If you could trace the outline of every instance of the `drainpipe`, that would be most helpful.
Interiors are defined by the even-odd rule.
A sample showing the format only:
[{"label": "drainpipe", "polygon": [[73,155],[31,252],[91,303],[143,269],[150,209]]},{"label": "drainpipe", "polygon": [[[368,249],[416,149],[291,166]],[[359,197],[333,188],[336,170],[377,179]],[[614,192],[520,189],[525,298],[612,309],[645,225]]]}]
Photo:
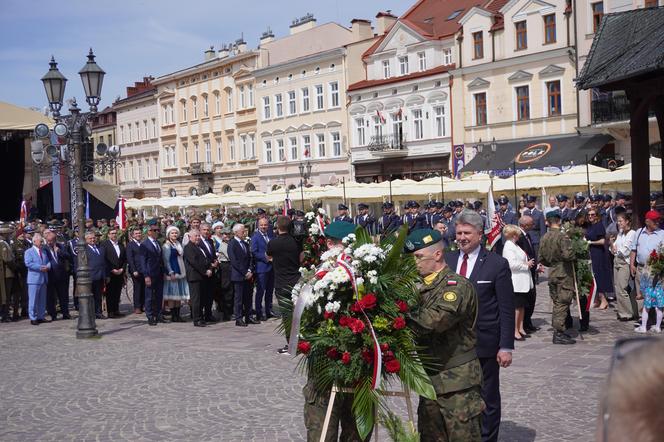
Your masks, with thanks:
[{"label": "drainpipe", "polygon": [[[579,61],[578,44],[578,40],[579,34],[577,24],[577,4],[576,0],[572,0],[573,15],[574,25],[574,40],[575,62],[575,69],[576,79],[579,75]],[[576,88],[577,123],[576,125],[578,133],[580,124],[580,96],[578,88]]]},{"label": "drainpipe", "polygon": [[[453,108],[453,98],[452,94],[454,79],[452,75],[449,75],[449,82],[448,80],[449,87],[449,91],[450,127],[450,134],[451,146],[450,159],[454,160],[454,132],[453,117],[454,113]],[[449,170],[449,159],[448,161],[448,172]],[[444,199],[444,194],[443,197]]]}]

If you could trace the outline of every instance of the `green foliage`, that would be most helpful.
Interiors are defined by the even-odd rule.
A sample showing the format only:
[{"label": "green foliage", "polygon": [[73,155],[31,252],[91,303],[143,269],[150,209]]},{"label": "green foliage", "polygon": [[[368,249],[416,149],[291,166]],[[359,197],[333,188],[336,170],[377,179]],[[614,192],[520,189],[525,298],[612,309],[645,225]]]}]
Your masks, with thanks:
[{"label": "green foliage", "polygon": [[593,277],[589,251],[589,245],[584,233],[583,229],[571,225],[566,223],[564,227],[564,231],[570,239],[573,252],[576,259],[574,263],[577,285],[579,296],[587,296],[589,295]]},{"label": "green foliage", "polygon": [[380,415],[379,419],[381,424],[385,427],[390,438],[396,442],[420,442],[420,435],[410,425],[407,431],[404,427],[402,420],[391,411],[387,409],[387,412]]}]

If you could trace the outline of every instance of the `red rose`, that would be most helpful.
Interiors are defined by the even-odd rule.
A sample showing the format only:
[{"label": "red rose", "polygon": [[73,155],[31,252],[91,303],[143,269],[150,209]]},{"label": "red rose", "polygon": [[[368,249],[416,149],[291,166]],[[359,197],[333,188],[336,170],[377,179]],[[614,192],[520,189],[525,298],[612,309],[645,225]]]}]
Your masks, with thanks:
[{"label": "red rose", "polygon": [[372,293],[368,293],[370,294],[367,294],[359,301],[364,309],[372,309],[376,306],[377,300],[376,296]]},{"label": "red rose", "polygon": [[320,245],[324,245],[325,243],[325,239],[321,237],[321,238],[318,239],[318,242]]},{"label": "red rose", "polygon": [[358,319],[355,319],[349,326],[351,330],[354,334],[358,334],[362,332],[364,330],[365,326],[364,322]]},{"label": "red rose", "polygon": [[380,343],[380,348],[382,352],[384,352],[388,350],[389,350],[389,345],[386,343],[382,343],[381,345]]},{"label": "red rose", "polygon": [[397,359],[393,359],[391,360],[386,362],[385,365],[386,371],[389,373],[398,373],[400,370],[400,363]]},{"label": "red rose", "polygon": [[324,318],[327,319],[334,319],[335,315],[335,313],[331,311],[330,312],[326,311],[324,313]]},{"label": "red rose", "polygon": [[348,351],[344,352],[341,358],[341,362],[345,365],[347,365],[349,364],[351,359],[351,355]]},{"label": "red rose", "polygon": [[396,303],[396,304],[398,307],[400,312],[402,313],[406,313],[408,310],[408,305],[405,301],[401,300],[397,300]]},{"label": "red rose", "polygon": [[352,318],[351,318],[347,316],[342,316],[339,321],[339,325],[343,327],[349,325]]},{"label": "red rose", "polygon": [[361,354],[362,359],[369,365],[373,364],[373,352],[372,350],[367,348],[363,348]]},{"label": "red rose", "polygon": [[339,358],[339,354],[338,350],[334,347],[331,347],[326,353],[329,358],[335,360]]},{"label": "red rose", "polygon": [[394,354],[392,351],[388,350],[383,353],[383,360],[388,361],[395,359]]},{"label": "red rose", "polygon": [[654,259],[657,259],[658,258],[658,254],[656,250],[652,250],[650,254],[650,257]]},{"label": "red rose", "polygon": [[406,327],[406,323],[405,319],[401,316],[399,316],[395,318],[393,322],[393,329],[396,330],[400,330]]},{"label": "red rose", "polygon": [[327,270],[319,270],[315,275],[316,278],[318,279],[322,279],[328,272]]},{"label": "red rose", "polygon": [[360,302],[355,302],[351,307],[351,311],[354,312],[361,312],[362,310],[362,306]]},{"label": "red rose", "polygon": [[309,342],[305,341],[299,341],[297,347],[298,351],[303,354],[308,354],[311,349],[311,346]]}]

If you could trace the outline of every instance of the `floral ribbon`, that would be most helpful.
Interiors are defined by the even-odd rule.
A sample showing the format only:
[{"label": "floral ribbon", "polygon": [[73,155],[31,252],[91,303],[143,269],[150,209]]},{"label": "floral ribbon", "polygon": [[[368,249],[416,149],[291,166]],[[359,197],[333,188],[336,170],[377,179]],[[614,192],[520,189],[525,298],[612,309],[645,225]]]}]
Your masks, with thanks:
[{"label": "floral ribbon", "polygon": [[319,214],[316,219],[320,232],[320,234],[324,237],[326,236],[324,232],[325,228],[325,224],[322,216]]},{"label": "floral ribbon", "polygon": [[306,302],[305,299],[311,296],[313,290],[313,286],[309,284],[305,284],[301,289],[300,295],[298,296],[293,310],[290,336],[288,344],[290,355],[297,356],[297,347],[299,339],[299,334],[301,318],[305,307]]}]

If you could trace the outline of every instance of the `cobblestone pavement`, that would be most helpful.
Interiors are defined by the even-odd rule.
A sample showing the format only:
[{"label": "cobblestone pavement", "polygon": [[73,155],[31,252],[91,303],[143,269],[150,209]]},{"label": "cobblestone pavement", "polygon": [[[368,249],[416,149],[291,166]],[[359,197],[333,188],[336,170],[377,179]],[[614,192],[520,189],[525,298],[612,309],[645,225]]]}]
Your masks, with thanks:
[{"label": "cobblestone pavement", "polygon": [[[0,441],[117,441],[223,440],[231,441],[304,441],[305,435],[302,418],[301,376],[295,371],[296,363],[292,358],[275,353],[285,340],[275,333],[276,321],[239,329],[232,323],[217,324],[204,329],[194,328],[191,323],[148,326],[144,316],[131,315],[122,319],[96,321],[102,337],[90,340],[75,340],[75,321],[59,321],[34,327],[27,320],[0,326]],[[618,323],[612,311],[591,313],[591,326],[599,333],[585,334],[575,346],[552,346],[550,330],[550,304],[545,286],[540,283],[536,322],[543,329],[524,343],[517,343],[512,367],[502,371],[501,387],[503,402],[502,441],[588,441],[593,438],[598,398],[608,367],[613,342],[619,337],[631,334],[632,323]],[[405,406],[402,400],[395,404],[405,415]]]}]

